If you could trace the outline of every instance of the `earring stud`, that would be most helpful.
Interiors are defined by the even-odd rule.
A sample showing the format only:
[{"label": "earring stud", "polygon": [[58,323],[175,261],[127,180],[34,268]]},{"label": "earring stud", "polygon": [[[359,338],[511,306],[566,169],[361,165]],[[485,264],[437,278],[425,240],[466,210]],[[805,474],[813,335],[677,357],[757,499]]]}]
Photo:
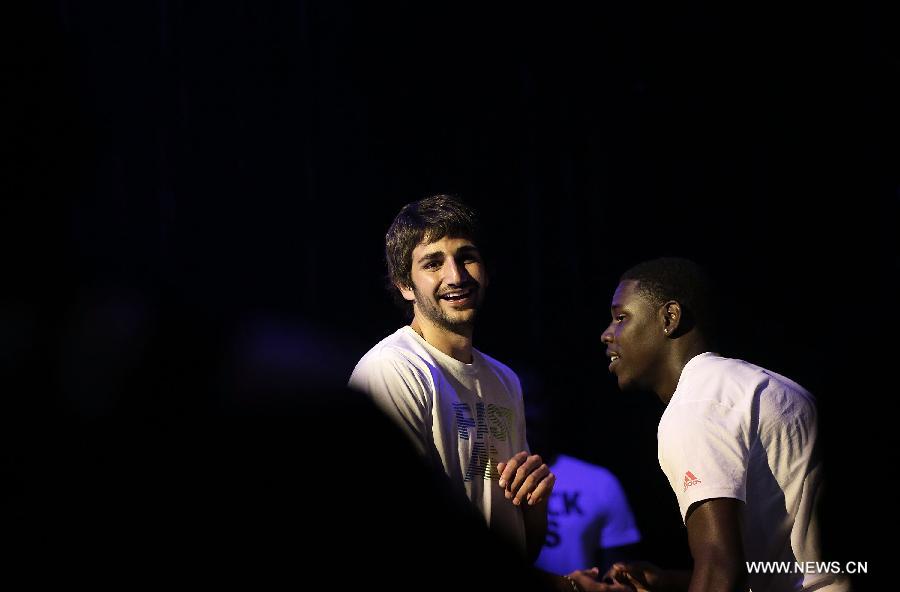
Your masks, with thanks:
[{"label": "earring stud", "polygon": [[665,328],[664,331],[665,334],[668,334],[669,333],[669,329],[667,328]]}]

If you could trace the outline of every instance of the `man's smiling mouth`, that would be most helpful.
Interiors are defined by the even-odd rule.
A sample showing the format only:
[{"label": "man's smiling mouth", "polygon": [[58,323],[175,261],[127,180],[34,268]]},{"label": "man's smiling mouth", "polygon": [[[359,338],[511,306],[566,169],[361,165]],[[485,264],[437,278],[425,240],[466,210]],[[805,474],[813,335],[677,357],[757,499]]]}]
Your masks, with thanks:
[{"label": "man's smiling mouth", "polygon": [[464,300],[469,297],[474,293],[474,288],[471,288],[463,290],[456,290],[444,293],[438,298],[453,302]]}]

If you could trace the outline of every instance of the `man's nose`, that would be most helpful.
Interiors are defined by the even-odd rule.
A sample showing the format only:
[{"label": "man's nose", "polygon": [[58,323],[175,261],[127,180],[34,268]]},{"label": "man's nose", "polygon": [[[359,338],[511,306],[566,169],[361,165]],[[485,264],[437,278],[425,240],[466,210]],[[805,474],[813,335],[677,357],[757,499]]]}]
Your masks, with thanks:
[{"label": "man's nose", "polygon": [[470,275],[464,264],[458,262],[451,258],[447,262],[444,281],[449,284],[457,285],[462,283],[470,278]]},{"label": "man's nose", "polygon": [[604,331],[601,336],[601,341],[607,344],[612,343],[613,339],[612,331],[611,331],[609,326]]}]

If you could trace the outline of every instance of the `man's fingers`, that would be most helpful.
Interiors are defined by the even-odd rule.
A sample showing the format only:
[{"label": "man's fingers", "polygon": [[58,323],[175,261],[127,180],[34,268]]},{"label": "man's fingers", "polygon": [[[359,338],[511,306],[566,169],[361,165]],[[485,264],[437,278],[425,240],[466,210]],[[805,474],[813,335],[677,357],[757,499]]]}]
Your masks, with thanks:
[{"label": "man's fingers", "polygon": [[[498,485],[502,488],[507,488],[510,482],[513,478],[518,468],[528,457],[527,452],[521,451],[504,463],[502,462],[498,464],[498,470],[501,474]],[[508,494],[506,498],[510,497]]]},{"label": "man's fingers", "polygon": [[636,590],[646,590],[645,582],[640,581],[634,577],[631,573],[625,571],[625,575],[628,580],[627,584],[634,588]]},{"label": "man's fingers", "polygon": [[542,464],[536,471],[534,471],[524,483],[518,494],[519,500],[523,502],[527,501],[529,505],[535,505],[542,502],[549,497],[555,482],[555,475],[552,474],[546,464]]},{"label": "man's fingers", "polygon": [[[514,502],[516,505],[529,501],[530,505],[538,503],[548,495],[555,479],[546,464],[542,463],[532,471],[521,483],[519,487],[516,491]],[[513,488],[516,485],[514,481]],[[539,456],[536,460],[540,460]]]},{"label": "man's fingers", "polygon": [[541,480],[535,490],[528,495],[528,505],[535,505],[540,503],[549,498],[555,483],[555,474],[550,473]]},{"label": "man's fingers", "polygon": [[614,582],[622,584],[630,585],[626,565],[622,563],[614,563],[605,576]]},{"label": "man's fingers", "polygon": [[539,455],[530,455],[532,456],[527,456],[516,470],[511,483],[509,486],[510,491],[514,494],[519,491],[522,485],[532,472],[539,468],[544,463]]},{"label": "man's fingers", "polygon": [[555,482],[555,477],[539,455],[530,455],[525,451],[521,451],[505,462],[498,463],[497,469],[500,474],[498,485],[505,490],[505,497],[512,500],[515,505],[526,503],[530,505],[538,504],[548,498]]},{"label": "man's fingers", "polygon": [[615,581],[615,576],[617,573],[625,568],[624,564],[616,563],[610,566],[610,567],[600,580],[611,583]]},{"label": "man's fingers", "polygon": [[[521,480],[516,491],[514,502],[517,505],[525,501],[527,495],[534,492],[539,482],[549,471],[546,465],[542,465],[530,471],[525,478]],[[521,476],[517,474],[517,482]],[[515,480],[512,487],[516,486]]]},{"label": "man's fingers", "polygon": [[501,462],[497,464],[497,469],[500,474],[498,485],[502,488],[506,488],[506,486],[509,478],[505,475],[507,467],[509,467],[509,462]]}]

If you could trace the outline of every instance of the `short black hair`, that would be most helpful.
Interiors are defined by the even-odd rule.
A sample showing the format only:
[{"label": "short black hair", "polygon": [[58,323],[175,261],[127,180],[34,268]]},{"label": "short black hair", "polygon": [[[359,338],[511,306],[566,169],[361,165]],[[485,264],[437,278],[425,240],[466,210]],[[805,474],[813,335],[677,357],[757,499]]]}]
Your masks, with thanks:
[{"label": "short black hair", "polygon": [[388,271],[387,288],[392,294],[396,303],[411,316],[413,304],[402,297],[397,285],[411,287],[412,253],[416,246],[424,242],[431,243],[445,236],[451,236],[471,240],[476,246],[480,245],[480,234],[478,214],[475,210],[461,201],[458,197],[445,194],[436,194],[405,205],[394,219],[385,236],[385,257]]},{"label": "short black hair", "polygon": [[637,292],[656,306],[661,306],[666,302],[672,300],[677,301],[682,307],[682,322],[687,322],[686,329],[696,326],[708,341],[715,342],[717,338],[718,316],[718,297],[715,282],[704,268],[692,260],[680,257],[662,257],[656,259],[645,261],[630,268],[621,277],[619,282],[633,280],[637,282]]}]

